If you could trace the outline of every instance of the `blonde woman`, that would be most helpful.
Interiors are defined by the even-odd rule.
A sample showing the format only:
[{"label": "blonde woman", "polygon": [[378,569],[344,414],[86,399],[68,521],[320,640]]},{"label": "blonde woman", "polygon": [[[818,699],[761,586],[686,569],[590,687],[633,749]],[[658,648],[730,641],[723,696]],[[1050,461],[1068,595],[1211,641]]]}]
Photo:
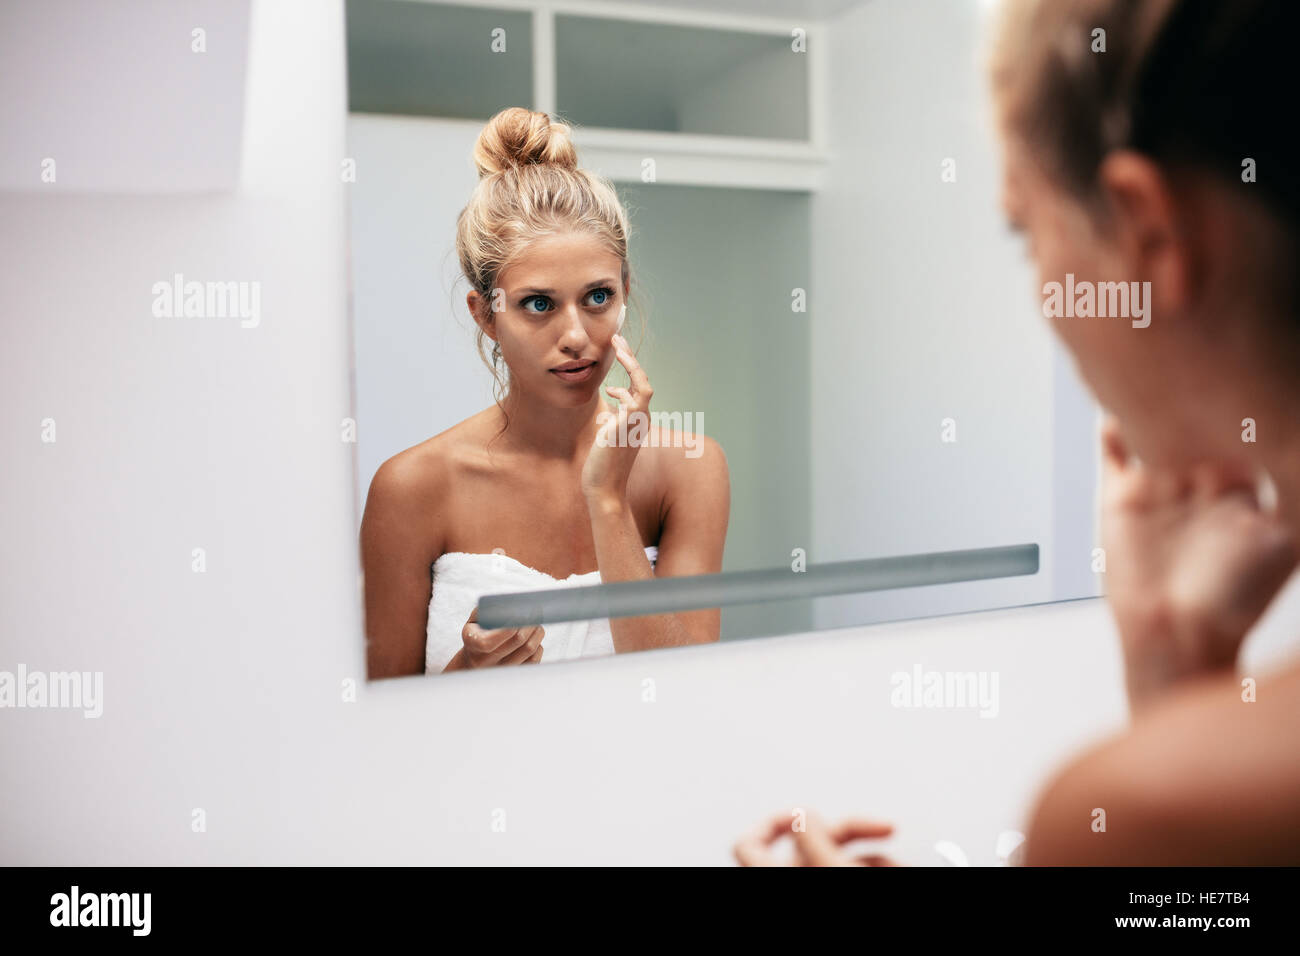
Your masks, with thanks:
[{"label": "blonde woman", "polygon": [[[1121,640],[1133,717],[1130,728],[1072,760],[1047,783],[1029,820],[1024,859],[1027,864],[1196,865],[1300,865],[1300,661],[1262,675],[1249,695],[1235,666],[1242,641],[1293,571],[1300,532],[1300,170],[1288,120],[1296,85],[1292,46],[1300,31],[1300,5],[1292,0],[1013,0],[1007,4],[994,76],[1005,157],[1004,204],[1012,227],[1026,236],[1045,292],[1049,283],[1150,282],[1143,319],[1056,317],[1054,325],[1099,401],[1115,418],[1105,429],[1103,529],[1107,594]],[[788,809],[737,842],[735,853],[742,864],[890,864],[889,858],[848,844],[889,836],[891,824],[852,818],[832,825],[812,815],[794,838],[794,857],[777,858],[772,844],[791,831]],[[1276,488],[1278,509],[1264,508],[1257,492],[1267,475]],[[1094,808],[1106,808],[1106,832],[1093,831]],[[1100,29],[1107,40],[1104,54],[1092,48]],[[1247,417],[1258,433],[1244,435]]]},{"label": "blonde woman", "polygon": [[[610,183],[579,167],[569,128],[538,112],[512,107],[489,120],[473,150],[480,180],[458,220],[456,243],[481,357],[491,341],[490,367],[499,387],[496,404],[384,462],[370,485],[361,531],[370,678],[556,661],[716,641],[719,637],[719,609],[486,631],[476,624],[476,604],[483,594],[721,572],[731,489],[722,447],[702,435],[697,446],[649,420],[652,385],[621,332],[631,286],[627,215]],[[630,387],[604,389],[619,405],[613,414],[600,388],[615,362],[628,372]],[[650,429],[638,438],[637,417]]]}]

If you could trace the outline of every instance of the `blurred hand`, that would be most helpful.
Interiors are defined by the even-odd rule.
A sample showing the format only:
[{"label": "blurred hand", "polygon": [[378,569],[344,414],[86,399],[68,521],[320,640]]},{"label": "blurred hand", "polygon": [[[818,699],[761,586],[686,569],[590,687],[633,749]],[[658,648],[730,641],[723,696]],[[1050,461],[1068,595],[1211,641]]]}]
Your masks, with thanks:
[{"label": "blurred hand", "polygon": [[[815,811],[807,811],[801,819],[790,812],[778,813],[740,838],[732,848],[736,859],[741,866],[898,866],[893,860],[880,854],[851,854],[844,846],[854,840],[883,838],[893,834],[892,824],[858,818],[847,819],[834,826],[828,826]],[[773,853],[775,841],[788,834],[794,838],[794,856],[788,859],[780,859]],[[803,828],[797,830],[794,825],[800,822]]]},{"label": "blurred hand", "polygon": [[1234,666],[1241,642],[1294,569],[1298,555],[1286,527],[1273,515],[1261,510],[1254,476],[1243,467],[1209,461],[1183,474],[1152,470],[1131,459],[1116,422],[1109,418],[1102,428],[1102,541],[1106,557],[1107,597],[1122,640],[1130,699],[1135,709],[1149,702],[1170,685],[1188,677]]}]

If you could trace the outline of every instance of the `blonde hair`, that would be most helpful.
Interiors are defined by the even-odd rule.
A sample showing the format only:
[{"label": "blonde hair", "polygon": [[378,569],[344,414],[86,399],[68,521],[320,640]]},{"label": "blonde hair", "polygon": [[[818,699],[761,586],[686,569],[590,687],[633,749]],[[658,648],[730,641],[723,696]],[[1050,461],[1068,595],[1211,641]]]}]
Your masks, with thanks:
[{"label": "blonde hair", "polygon": [[[629,287],[628,216],[611,182],[579,166],[569,124],[553,121],[544,113],[517,107],[503,110],[490,119],[474,143],[473,158],[480,178],[466,206],[458,216],[456,247],[462,273],[485,303],[490,303],[498,277],[533,240],[550,235],[580,231],[597,238],[622,261],[621,284]],[[475,348],[495,379],[494,395],[500,407],[509,379],[500,359],[499,345],[494,347],[491,362],[484,351],[485,329],[478,325]]]}]

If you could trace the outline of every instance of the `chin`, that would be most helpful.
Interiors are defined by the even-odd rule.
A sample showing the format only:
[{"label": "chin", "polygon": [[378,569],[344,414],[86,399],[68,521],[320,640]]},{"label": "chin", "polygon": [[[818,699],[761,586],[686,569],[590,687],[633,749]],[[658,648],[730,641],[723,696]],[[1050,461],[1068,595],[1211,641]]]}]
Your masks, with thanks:
[{"label": "chin", "polygon": [[589,402],[593,394],[599,387],[600,382],[593,380],[575,385],[568,385],[558,380],[552,382],[551,394],[554,399],[554,403],[562,407],[578,407]]}]

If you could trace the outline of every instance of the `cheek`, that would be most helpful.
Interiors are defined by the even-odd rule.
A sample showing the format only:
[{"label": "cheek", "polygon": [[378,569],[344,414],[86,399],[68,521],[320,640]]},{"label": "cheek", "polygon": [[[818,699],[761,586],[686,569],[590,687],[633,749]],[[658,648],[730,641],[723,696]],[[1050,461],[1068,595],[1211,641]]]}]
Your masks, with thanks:
[{"label": "cheek", "polygon": [[617,332],[616,323],[602,324],[599,328],[588,331],[592,341],[603,353],[605,353],[612,357],[615,351],[614,337]]},{"label": "cheek", "polygon": [[1077,278],[1088,271],[1086,251],[1069,241],[1068,235],[1055,223],[1048,228],[1037,230],[1034,237],[1033,253],[1038,269],[1040,284],[1040,292],[1043,285],[1049,282],[1063,282],[1067,273],[1073,273]]},{"label": "cheek", "polygon": [[514,374],[523,374],[537,362],[548,350],[544,344],[540,342],[528,319],[521,317],[515,321],[503,324],[499,335],[503,352],[517,370]]},{"label": "cheek", "polygon": [[508,328],[503,329],[503,337],[507,337],[511,346],[515,351],[526,352],[532,352],[544,347],[538,319],[522,312],[510,323]]},{"label": "cheek", "polygon": [[1037,269],[1038,286],[1034,291],[1039,313],[1078,361],[1087,378],[1091,380],[1095,377],[1087,374],[1097,361],[1104,357],[1106,324],[1070,315],[1050,315],[1046,305],[1049,296],[1044,291],[1049,282],[1059,284],[1063,297],[1067,286],[1067,276],[1072,275],[1076,284],[1085,280],[1096,281],[1098,265],[1093,248],[1075,241],[1067,230],[1056,228],[1039,231],[1035,236],[1034,253]]}]

